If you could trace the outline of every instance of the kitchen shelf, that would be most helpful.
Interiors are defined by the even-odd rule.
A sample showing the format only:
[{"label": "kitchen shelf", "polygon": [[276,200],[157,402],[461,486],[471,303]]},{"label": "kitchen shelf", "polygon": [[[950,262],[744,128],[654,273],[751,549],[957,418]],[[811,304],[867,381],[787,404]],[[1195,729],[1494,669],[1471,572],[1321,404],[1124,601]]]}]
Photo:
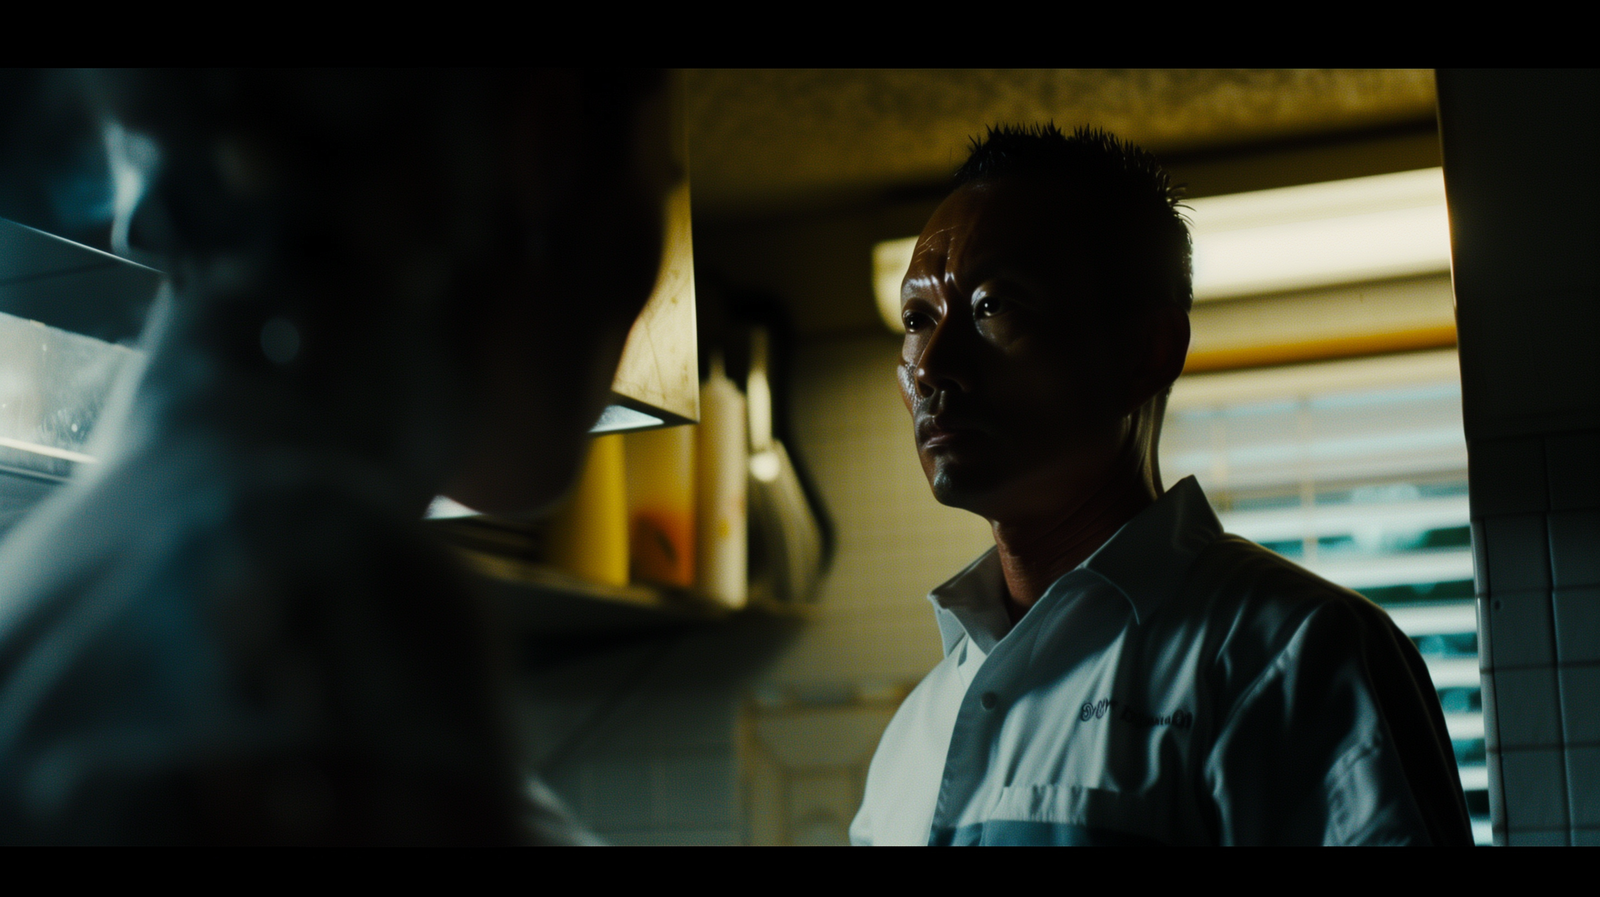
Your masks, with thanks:
[{"label": "kitchen shelf", "polygon": [[647,583],[612,585],[597,583],[557,568],[546,560],[544,522],[487,515],[432,519],[425,524],[488,588],[514,624],[536,634],[576,633],[725,621],[736,616],[754,615],[803,619],[812,617],[816,605],[775,600],[756,589],[744,607],[734,609],[691,589]]},{"label": "kitchen shelf", "polygon": [[520,622],[540,623],[540,629],[583,630],[713,620],[727,616],[731,611],[687,591],[637,584],[618,586],[591,582],[543,563],[498,555],[468,548],[453,547],[468,568],[521,609],[516,615]]},{"label": "kitchen shelf", "polygon": [[451,547],[471,571],[479,576],[513,624],[538,635],[573,634],[715,622],[752,614],[803,619],[812,615],[813,607],[755,597],[741,609],[729,608],[690,590],[650,584],[608,585],[591,582],[539,562],[456,546]]}]

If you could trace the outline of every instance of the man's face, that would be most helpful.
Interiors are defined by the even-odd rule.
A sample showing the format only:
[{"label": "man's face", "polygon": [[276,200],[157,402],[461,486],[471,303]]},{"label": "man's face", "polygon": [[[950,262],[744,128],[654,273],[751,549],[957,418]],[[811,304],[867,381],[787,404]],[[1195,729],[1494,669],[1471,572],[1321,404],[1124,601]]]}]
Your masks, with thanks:
[{"label": "man's face", "polygon": [[1112,329],[1102,322],[1105,298],[1072,221],[1073,195],[1066,187],[1033,181],[1002,180],[965,185],[944,201],[922,232],[902,287],[902,315],[907,328],[899,374],[902,396],[912,415],[920,460],[937,500],[997,520],[1046,515],[1089,494],[1130,446],[1130,413],[1144,397],[1129,397],[1130,365]]}]

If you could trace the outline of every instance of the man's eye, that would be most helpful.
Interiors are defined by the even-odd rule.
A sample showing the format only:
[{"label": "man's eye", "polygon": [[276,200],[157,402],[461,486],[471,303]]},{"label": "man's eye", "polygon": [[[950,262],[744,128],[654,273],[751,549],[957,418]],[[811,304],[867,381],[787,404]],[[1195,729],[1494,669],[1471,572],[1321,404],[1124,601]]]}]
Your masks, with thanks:
[{"label": "man's eye", "polygon": [[927,326],[929,322],[927,315],[919,312],[911,311],[907,311],[902,313],[902,322],[905,329],[908,333],[917,332]]},{"label": "man's eye", "polygon": [[985,297],[977,302],[974,308],[974,315],[978,318],[990,317],[1006,311],[1006,303],[1001,299],[994,297]]}]

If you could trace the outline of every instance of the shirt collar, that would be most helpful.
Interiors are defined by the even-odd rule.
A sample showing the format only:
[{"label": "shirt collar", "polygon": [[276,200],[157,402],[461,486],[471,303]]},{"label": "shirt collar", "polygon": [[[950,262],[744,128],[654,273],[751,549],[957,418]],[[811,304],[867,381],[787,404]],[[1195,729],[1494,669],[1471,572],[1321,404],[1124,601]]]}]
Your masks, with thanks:
[{"label": "shirt collar", "polygon": [[1199,552],[1222,534],[1221,526],[1198,483],[1192,475],[1178,482],[1154,503],[1132,519],[1083,563],[1082,568],[1094,573],[1119,590],[1133,606],[1136,623],[1148,619],[1168,596],[1176,592]]},{"label": "shirt collar", "polygon": [[1001,598],[1005,589],[1003,572],[996,549],[991,548],[949,580],[931,591],[928,598],[935,606],[945,654],[949,655],[964,634],[970,636],[976,646],[986,654],[1010,628],[1010,621]]},{"label": "shirt collar", "polygon": [[[1149,618],[1170,595],[1176,592],[1199,550],[1222,534],[1221,526],[1196,480],[1191,476],[1180,481],[1121,528],[1075,570],[1058,579],[1041,598],[1041,602],[1057,589],[1072,588],[1068,580],[1081,569],[1107,582],[1129,601],[1137,623]],[[986,655],[1012,627],[1003,604],[1004,578],[996,549],[992,548],[928,595],[935,608],[944,650],[947,656],[965,635]]]}]

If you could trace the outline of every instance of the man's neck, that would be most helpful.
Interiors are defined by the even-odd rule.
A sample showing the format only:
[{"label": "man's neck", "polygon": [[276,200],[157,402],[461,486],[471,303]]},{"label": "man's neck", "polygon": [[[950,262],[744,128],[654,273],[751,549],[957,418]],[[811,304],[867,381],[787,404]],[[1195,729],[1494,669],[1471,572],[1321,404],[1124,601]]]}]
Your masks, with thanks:
[{"label": "man's neck", "polygon": [[1018,520],[990,520],[1007,587],[1006,608],[1014,623],[1020,619],[1056,580],[1078,566],[1104,544],[1127,522],[1155,502],[1162,489],[1146,470],[1138,470],[1138,475],[1108,478],[1103,485],[1049,515]]}]

